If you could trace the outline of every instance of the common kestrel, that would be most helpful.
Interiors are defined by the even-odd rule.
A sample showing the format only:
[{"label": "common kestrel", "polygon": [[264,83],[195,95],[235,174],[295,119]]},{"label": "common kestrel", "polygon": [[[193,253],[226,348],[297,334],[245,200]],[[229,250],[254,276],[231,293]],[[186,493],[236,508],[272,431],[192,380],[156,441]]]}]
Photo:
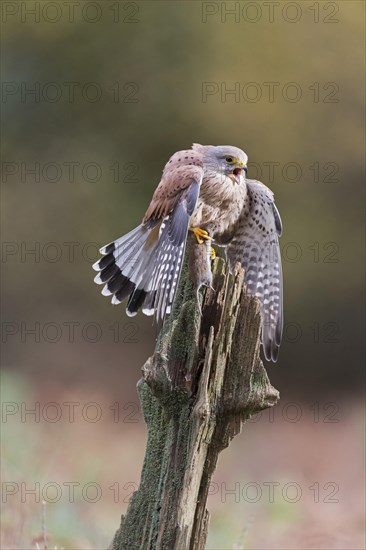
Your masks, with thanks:
[{"label": "common kestrel", "polygon": [[165,165],[161,179],[140,226],[100,250],[103,257],[92,266],[98,273],[95,279],[96,283],[105,285],[102,291],[103,295],[112,295],[112,304],[118,304],[129,296],[126,312],[131,317],[141,308],[146,315],[155,315],[157,319],[163,319],[171,310],[178,284],[189,230],[195,234],[198,244],[210,240],[225,249],[230,269],[238,262],[244,267],[248,294],[257,296],[260,302],[263,323],[262,334],[263,349],[267,360],[277,361],[283,326],[282,286],[282,272],[278,238],[282,231],[281,218],[275,205],[272,191],[260,182],[246,178],[248,157],[241,149],[231,146],[207,146],[194,143],[191,149],[176,152]]}]

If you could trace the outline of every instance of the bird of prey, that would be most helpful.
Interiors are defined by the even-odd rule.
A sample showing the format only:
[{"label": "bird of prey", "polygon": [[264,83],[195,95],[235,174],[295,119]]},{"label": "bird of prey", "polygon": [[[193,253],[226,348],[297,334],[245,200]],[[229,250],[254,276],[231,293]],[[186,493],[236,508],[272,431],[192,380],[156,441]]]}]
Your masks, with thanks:
[{"label": "bird of prey", "polygon": [[282,231],[281,219],[274,201],[273,192],[260,182],[246,178],[248,157],[241,149],[231,146],[217,146],[194,144],[191,149],[175,152],[165,165],[160,182],[155,191],[141,224],[133,230],[100,250],[103,257],[92,266],[98,273],[95,279],[96,283],[105,285],[101,293],[107,296],[112,295],[112,304],[118,304],[128,297],[126,313],[132,317],[140,309],[147,315],[153,315],[161,321],[171,310],[178,284],[189,230],[193,232],[199,244],[209,240],[224,248],[231,272],[238,261],[243,266],[248,293],[259,298],[262,320],[262,342],[266,360],[277,361],[283,326],[282,285],[282,272],[278,238]]}]

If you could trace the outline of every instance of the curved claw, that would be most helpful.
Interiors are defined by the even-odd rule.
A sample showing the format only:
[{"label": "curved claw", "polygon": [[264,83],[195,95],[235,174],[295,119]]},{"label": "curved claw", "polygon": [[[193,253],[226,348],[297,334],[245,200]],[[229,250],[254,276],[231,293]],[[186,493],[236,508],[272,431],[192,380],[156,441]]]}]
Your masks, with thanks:
[{"label": "curved claw", "polygon": [[198,244],[202,244],[204,241],[205,240],[211,240],[211,238],[208,233],[208,232],[198,227],[195,227],[190,229],[194,234],[198,243]]}]

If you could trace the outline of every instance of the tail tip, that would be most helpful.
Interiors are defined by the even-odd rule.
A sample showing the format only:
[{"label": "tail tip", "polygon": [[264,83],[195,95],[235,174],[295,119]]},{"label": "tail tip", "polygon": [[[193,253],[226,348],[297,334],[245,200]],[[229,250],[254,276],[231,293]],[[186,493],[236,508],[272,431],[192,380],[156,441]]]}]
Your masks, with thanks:
[{"label": "tail tip", "polygon": [[102,255],[106,255],[113,252],[115,249],[115,243],[113,242],[106,245],[104,246],[99,249],[99,251]]},{"label": "tail tip", "polygon": [[137,311],[132,311],[128,309],[126,309],[126,313],[128,317],[133,317],[137,315]]},{"label": "tail tip", "polygon": [[99,285],[102,284],[103,284],[103,282],[101,278],[100,271],[94,278],[94,282]]},{"label": "tail tip", "polygon": [[105,285],[102,290],[102,295],[107,296],[113,295],[112,294],[112,292],[108,289],[108,285]]}]

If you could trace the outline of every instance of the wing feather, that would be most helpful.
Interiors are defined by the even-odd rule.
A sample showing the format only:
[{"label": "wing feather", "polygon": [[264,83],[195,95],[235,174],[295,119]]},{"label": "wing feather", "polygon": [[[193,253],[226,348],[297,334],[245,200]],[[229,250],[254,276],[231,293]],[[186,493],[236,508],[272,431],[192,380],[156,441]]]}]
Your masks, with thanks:
[{"label": "wing feather", "polygon": [[162,178],[157,188],[141,225],[126,235],[101,249],[103,256],[93,267],[99,272],[95,279],[96,284],[105,284],[102,293],[106,295],[112,295],[112,303],[117,304],[129,296],[126,312],[132,317],[140,308],[146,315],[154,315],[159,320],[163,320],[170,311],[177,289],[182,266],[187,237],[189,222],[197,201],[203,176],[202,163],[197,153],[182,151],[174,154],[164,169]]},{"label": "wing feather", "polygon": [[194,209],[199,194],[200,182],[193,181],[189,187],[182,193],[172,213],[166,217],[161,226],[161,233],[159,239],[159,247],[155,262],[156,267],[152,283],[152,287],[156,290],[153,303],[149,303],[149,308],[154,307],[157,319],[164,319],[166,313],[169,313],[174,299],[178,284],[183,261],[188,231],[189,219]]},{"label": "wing feather", "polygon": [[244,267],[246,284],[249,294],[257,296],[260,302],[263,322],[262,341],[265,356],[267,360],[277,361],[279,348],[281,342],[283,326],[283,293],[282,270],[278,236],[282,233],[282,222],[273,198],[273,194],[262,182],[246,179],[248,198],[237,227],[234,236],[226,248],[226,252],[231,270],[238,261]]},{"label": "wing feather", "polygon": [[[201,155],[193,151],[179,151],[170,158],[164,169],[161,180],[153,195],[151,202],[145,214],[143,222],[145,222],[151,219],[162,218],[166,216],[172,211],[179,201],[183,192],[189,188],[193,181],[197,182],[201,182],[203,177],[203,167]],[[192,211],[196,200],[188,198],[192,203],[187,205]]]}]

